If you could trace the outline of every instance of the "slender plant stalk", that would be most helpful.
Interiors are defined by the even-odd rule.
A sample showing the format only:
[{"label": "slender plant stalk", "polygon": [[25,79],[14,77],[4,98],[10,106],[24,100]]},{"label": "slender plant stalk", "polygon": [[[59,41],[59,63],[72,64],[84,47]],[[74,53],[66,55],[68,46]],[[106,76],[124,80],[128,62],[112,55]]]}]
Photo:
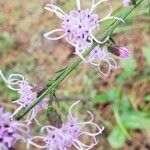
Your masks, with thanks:
[{"label": "slender plant stalk", "polygon": [[[27,109],[23,110],[17,114],[19,115],[15,117],[17,118],[15,119],[20,120],[22,118],[33,108],[44,98],[58,86],[72,71],[82,62],[82,59],[78,58],[78,59],[73,62],[73,63],[69,65],[63,70],[62,71],[59,75],[60,76],[58,76],[51,81],[53,81],[47,89],[36,99],[35,100]],[[115,28],[119,26],[118,25],[122,22],[118,20],[117,20],[113,22],[104,32],[100,37],[99,39],[100,41],[104,39],[106,36],[111,35]],[[132,7],[125,11],[123,11],[121,16],[119,16],[120,18],[124,20],[137,6],[141,4],[144,0],[138,0],[135,6]],[[88,56],[91,51],[98,45],[95,41],[92,46],[84,53],[84,57]]]}]

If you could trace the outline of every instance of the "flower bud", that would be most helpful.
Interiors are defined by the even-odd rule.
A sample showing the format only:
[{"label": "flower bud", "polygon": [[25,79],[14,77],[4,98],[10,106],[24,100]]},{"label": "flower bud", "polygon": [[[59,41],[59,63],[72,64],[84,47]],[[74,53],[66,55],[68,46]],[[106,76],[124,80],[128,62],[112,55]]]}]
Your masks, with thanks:
[{"label": "flower bud", "polygon": [[133,4],[133,0],[123,0],[123,5],[124,7],[128,7]]},{"label": "flower bud", "polygon": [[115,55],[120,57],[123,58],[129,57],[130,53],[129,51],[126,47],[118,46],[120,45],[115,45],[112,47],[108,48],[108,51],[114,54]]}]

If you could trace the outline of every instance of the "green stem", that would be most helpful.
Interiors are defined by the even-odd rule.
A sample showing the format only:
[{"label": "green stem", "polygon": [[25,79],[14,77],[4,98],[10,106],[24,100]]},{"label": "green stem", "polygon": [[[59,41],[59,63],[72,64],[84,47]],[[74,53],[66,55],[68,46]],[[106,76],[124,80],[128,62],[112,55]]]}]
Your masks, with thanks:
[{"label": "green stem", "polygon": [[[71,64],[63,70],[59,77],[57,77],[54,81],[40,96],[26,109],[21,112],[19,112],[17,117],[15,118],[19,120],[22,118],[34,107],[54,89],[71,73],[82,61],[83,60],[79,58],[76,60]],[[121,22],[122,21],[117,20],[115,21],[111,24],[111,27],[110,25],[101,36],[99,39],[101,42],[106,36],[111,35],[114,30]],[[136,5],[128,9],[127,11],[123,12],[121,16],[118,16],[122,19],[125,19],[137,6],[141,4],[144,0],[139,0],[136,4]],[[84,57],[88,56],[91,51],[98,45],[95,41],[92,46],[85,52]]]}]

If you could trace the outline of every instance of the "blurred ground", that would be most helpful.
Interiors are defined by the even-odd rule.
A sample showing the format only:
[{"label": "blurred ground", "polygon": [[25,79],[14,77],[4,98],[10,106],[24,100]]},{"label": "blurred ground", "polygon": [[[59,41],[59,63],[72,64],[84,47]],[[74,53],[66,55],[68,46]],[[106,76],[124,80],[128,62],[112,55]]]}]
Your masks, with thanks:
[{"label": "blurred ground", "polygon": [[[116,30],[114,38],[117,43],[128,47],[132,53],[132,57],[127,60],[120,61],[120,68],[115,71],[113,71],[109,77],[104,77],[97,72],[97,70],[89,65],[81,64],[78,69],[73,72],[59,87],[56,93],[62,102],[64,96],[65,96],[64,100],[79,99],[86,101],[86,109],[90,107],[96,116],[96,121],[106,125],[106,129],[99,144],[94,150],[112,150],[110,144],[108,144],[107,139],[117,122],[115,117],[113,114],[114,101],[110,101],[104,96],[106,91],[111,91],[111,89],[119,90],[123,94],[127,95],[131,106],[132,106],[132,111],[145,113],[146,115],[150,115],[150,25],[150,20],[148,15],[147,3],[140,8],[130,17],[125,25]],[[1,0],[0,3],[0,68],[8,75],[11,73],[19,73],[25,75],[33,85],[45,85],[49,79],[55,75],[57,71],[63,68],[75,59],[73,52],[73,48],[63,40],[55,41],[49,41],[43,38],[43,33],[47,32],[59,26],[59,20],[53,15],[43,9],[44,5],[49,1],[36,0],[28,1],[30,0],[23,1],[11,0]],[[150,150],[150,131],[145,129],[136,127],[128,130],[133,140],[127,140],[121,149],[126,150]],[[5,85],[0,81],[0,88],[1,104],[13,109],[16,108],[9,103],[17,96],[6,90]],[[65,0],[57,0],[56,3],[66,9],[70,6],[73,6],[72,0],[67,1]],[[111,1],[114,7],[119,9],[121,5],[120,1],[115,2],[115,1]],[[62,103],[63,106],[68,108],[69,105]],[[135,124],[134,120],[130,120],[133,125]],[[94,105],[91,105],[91,98]],[[107,100],[102,102],[101,99]],[[18,150],[23,148],[17,148]]]}]

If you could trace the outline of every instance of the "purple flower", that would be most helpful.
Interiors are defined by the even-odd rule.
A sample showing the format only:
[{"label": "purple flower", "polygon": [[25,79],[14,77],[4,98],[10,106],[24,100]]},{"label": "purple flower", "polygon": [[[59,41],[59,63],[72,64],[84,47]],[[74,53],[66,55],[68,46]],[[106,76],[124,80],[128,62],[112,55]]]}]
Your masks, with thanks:
[{"label": "purple flower", "polygon": [[26,142],[28,140],[26,139],[29,135],[29,128],[24,124],[17,122],[19,121],[14,121],[11,116],[11,113],[7,112],[3,112],[5,111],[3,109],[1,105],[0,108],[0,115],[1,113],[0,118],[0,149],[2,150],[6,150],[12,147],[13,147],[14,144],[19,140]]},{"label": "purple flower", "polygon": [[129,7],[131,4],[132,6],[133,0],[123,0],[123,6],[125,7]]},{"label": "purple flower", "polygon": [[[110,56],[108,52],[103,49],[102,49],[98,47],[97,47],[93,49],[90,54],[88,60],[88,62],[97,67],[98,67],[99,72],[104,75],[106,76],[110,73],[111,69],[116,69],[118,67],[116,61],[112,58]],[[104,69],[107,71],[104,72],[101,67],[103,66],[100,64],[105,63],[109,66],[108,67]]]},{"label": "purple flower", "polygon": [[116,45],[114,46],[110,48],[109,47],[109,51],[117,56],[121,57],[122,58],[126,58],[130,56],[130,52],[126,47],[118,46],[120,45]]},{"label": "purple flower", "polygon": [[[42,132],[44,132],[44,136],[36,136],[31,138],[29,144],[33,145],[39,148],[46,148],[49,150],[67,150],[67,149],[72,147],[73,145],[76,149],[81,150],[88,150],[94,147],[98,142],[96,139],[96,136],[100,134],[101,134],[104,129],[104,127],[102,128],[100,128],[97,124],[93,122],[93,116],[91,112],[87,112],[90,114],[91,118],[89,121],[81,122],[80,122],[77,117],[76,119],[72,114],[71,110],[75,108],[73,107],[79,103],[79,101],[77,101],[70,107],[69,111],[68,118],[67,122],[63,124],[61,128],[57,128],[49,125],[45,126],[42,128]],[[83,136],[91,139],[91,144],[87,145],[82,142],[81,139],[82,139],[81,136],[83,137]],[[35,144],[37,143],[33,141],[36,140],[40,140],[44,141],[45,145]],[[92,127],[97,129],[97,132],[91,132],[89,129]]]},{"label": "purple flower", "polygon": [[[20,96],[21,97],[17,100],[12,102],[13,103],[15,103],[19,105],[18,109],[16,109],[16,111],[11,115],[13,116],[18,113],[21,109],[26,108],[33,103],[33,102],[37,97],[37,92],[32,90],[34,89],[33,88],[29,83],[22,75],[18,74],[11,74],[7,80],[2,73],[2,71],[0,71],[0,74],[3,79],[6,83],[9,88],[13,90],[17,91]],[[39,111],[44,108],[44,109],[47,108],[47,102],[46,104],[47,98],[46,98],[38,104],[28,113],[26,121],[28,125],[32,123],[32,120],[35,120],[37,124],[39,124],[40,125],[36,118],[36,116],[38,112]]]},{"label": "purple flower", "polygon": [[[111,5],[106,1],[108,0],[99,0],[98,2],[94,3],[94,0],[92,2],[91,8],[89,9],[82,9],[80,0],[76,0],[77,8],[78,9],[71,10],[67,13],[66,13],[58,7],[52,4],[47,4],[45,8],[51,12],[55,13],[62,21],[61,24],[61,28],[56,29],[49,32],[43,35],[48,39],[53,40],[57,40],[62,38],[65,37],[68,42],[75,47],[75,54],[76,54],[84,60],[83,54],[87,48],[89,48],[93,43],[93,41],[95,41],[100,44],[104,43],[109,39],[109,35],[104,41],[99,41],[92,33],[94,29],[98,28],[99,24],[104,21],[110,19],[117,19],[122,21],[124,21],[119,18],[111,16],[112,10]],[[99,16],[93,12],[94,9],[103,2],[107,2],[105,3],[110,7],[110,11],[106,16],[106,17],[99,19]],[[60,33],[58,32],[64,33],[59,36],[53,36],[54,33]]]},{"label": "purple flower", "polygon": [[[25,80],[21,81],[18,81],[19,88],[18,91],[19,95],[20,93],[20,98],[17,100],[12,103],[14,103],[19,104],[19,108],[13,113],[15,114],[20,110],[23,108],[26,108],[33,103],[33,101],[37,98],[37,94],[36,90],[34,93],[33,91],[33,87]],[[47,107],[47,102],[46,104],[47,98],[46,98],[38,104],[28,113],[26,121],[28,125],[32,123],[32,120],[35,120],[37,124],[39,124],[40,125],[36,118],[36,116],[38,112],[39,111],[44,108],[45,110]]]},{"label": "purple flower", "polygon": [[63,124],[61,129],[63,133],[66,137],[65,144],[68,148],[72,146],[74,142],[74,139],[78,139],[80,134],[80,125],[78,123],[78,119],[73,117],[73,116],[68,115],[68,120],[67,120],[68,122],[64,124]]}]

